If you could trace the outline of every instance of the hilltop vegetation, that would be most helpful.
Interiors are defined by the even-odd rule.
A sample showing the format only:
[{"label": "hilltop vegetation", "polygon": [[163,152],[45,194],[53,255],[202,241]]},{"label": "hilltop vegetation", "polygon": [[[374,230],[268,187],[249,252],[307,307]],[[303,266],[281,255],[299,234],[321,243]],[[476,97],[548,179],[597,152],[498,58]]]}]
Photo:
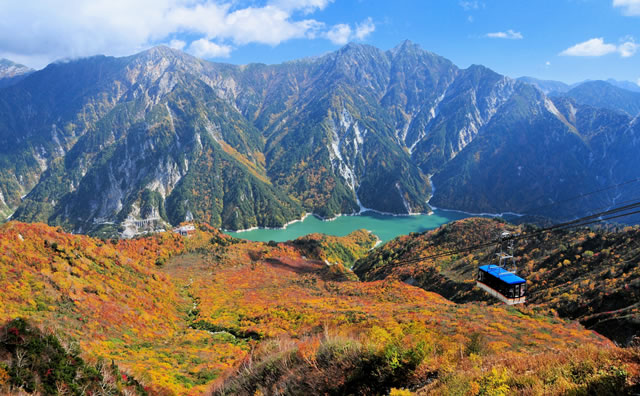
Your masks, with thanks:
[{"label": "hilltop vegetation", "polygon": [[634,336],[640,336],[640,247],[637,243],[640,238],[640,227],[628,227],[615,231],[582,229],[576,230],[561,230],[540,234],[534,226],[524,225],[518,227],[495,220],[473,218],[458,221],[429,232],[401,237],[389,242],[358,262],[354,269],[362,280],[370,281],[390,278],[409,282],[426,290],[434,291],[456,302],[483,300],[495,302],[489,295],[474,287],[477,267],[490,262],[495,251],[494,246],[470,252],[433,259],[405,262],[410,259],[496,240],[502,230],[507,230],[524,236],[516,242],[515,256],[519,275],[528,280],[528,305],[535,305],[566,318],[574,319],[622,344],[629,344]]},{"label": "hilltop vegetation", "polygon": [[371,233],[365,230],[357,230],[344,237],[337,237],[315,233],[304,236],[297,239],[292,242],[297,248],[307,253],[307,256],[316,258],[331,264],[339,264],[351,268],[358,258],[362,257],[378,243],[379,239]]},{"label": "hilltop vegetation", "polygon": [[63,344],[55,335],[42,333],[40,329],[31,325],[22,319],[14,319],[0,329],[0,393],[9,394],[23,392],[38,394],[69,394],[73,395],[96,394],[124,395],[131,394],[147,395],[146,390],[134,378],[121,373],[115,364],[107,364],[102,360],[94,364],[87,363],[79,356],[80,352],[73,344]]},{"label": "hilltop vegetation", "polygon": [[[48,226],[11,222],[0,228],[0,283],[0,322],[10,329],[15,318],[25,318],[28,327],[42,329],[44,336],[55,335],[62,345],[78,345],[78,356],[89,364],[73,366],[84,373],[92,367],[105,377],[102,362],[113,362],[124,376],[113,385],[117,390],[153,394],[305,394],[321,392],[329,394],[381,394],[411,392],[422,394],[503,394],[507,392],[531,394],[574,394],[632,393],[640,380],[640,355],[637,349],[617,347],[607,339],[574,323],[528,307],[511,308],[475,303],[459,305],[435,294],[394,279],[358,282],[347,268],[348,260],[361,258],[376,241],[365,231],[342,238],[311,237],[293,242],[275,244],[241,241],[202,226],[188,239],[169,233],[125,241],[111,241],[66,234]],[[0,360],[0,386],[13,386],[15,355]],[[42,365],[32,365],[30,372],[42,379]],[[58,362],[69,361],[65,351],[57,349]],[[330,257],[344,257],[340,263]]]}]

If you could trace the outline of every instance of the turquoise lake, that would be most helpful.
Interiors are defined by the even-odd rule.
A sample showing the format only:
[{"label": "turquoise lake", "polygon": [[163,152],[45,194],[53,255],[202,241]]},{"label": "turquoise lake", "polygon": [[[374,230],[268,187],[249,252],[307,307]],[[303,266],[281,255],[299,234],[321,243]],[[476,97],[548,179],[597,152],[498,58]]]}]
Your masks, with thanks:
[{"label": "turquoise lake", "polygon": [[393,216],[372,212],[366,212],[360,215],[342,216],[330,221],[324,221],[314,216],[309,216],[302,221],[296,222],[289,225],[284,229],[259,229],[237,232],[228,232],[228,234],[238,238],[266,242],[271,240],[279,242],[290,240],[312,233],[320,233],[337,236],[343,236],[359,229],[366,229],[377,235],[384,243],[400,235],[404,235],[413,232],[422,232],[436,228],[443,224],[472,216],[461,212],[436,209],[432,215]]}]

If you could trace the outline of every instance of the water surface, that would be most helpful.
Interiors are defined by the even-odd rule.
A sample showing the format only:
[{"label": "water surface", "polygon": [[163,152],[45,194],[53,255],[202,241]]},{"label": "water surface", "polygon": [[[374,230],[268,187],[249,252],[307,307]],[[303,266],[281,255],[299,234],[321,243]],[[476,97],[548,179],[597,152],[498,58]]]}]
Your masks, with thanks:
[{"label": "water surface", "polygon": [[422,232],[436,228],[443,224],[456,220],[471,217],[467,213],[437,209],[430,215],[393,216],[381,214],[369,211],[359,215],[347,216],[341,216],[331,221],[323,221],[314,216],[309,216],[302,221],[289,224],[285,229],[259,229],[237,232],[228,232],[228,234],[238,238],[264,242],[272,240],[279,242],[290,240],[312,233],[320,233],[337,236],[343,236],[359,229],[366,229],[377,235],[384,243],[400,235],[404,235],[413,232]]}]

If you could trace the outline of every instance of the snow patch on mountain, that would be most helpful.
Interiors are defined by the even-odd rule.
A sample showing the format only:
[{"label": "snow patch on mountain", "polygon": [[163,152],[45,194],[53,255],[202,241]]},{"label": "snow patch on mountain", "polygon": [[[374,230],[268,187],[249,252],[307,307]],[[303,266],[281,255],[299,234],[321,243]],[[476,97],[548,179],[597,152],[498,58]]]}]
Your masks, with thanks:
[{"label": "snow patch on mountain", "polygon": [[213,124],[211,121],[207,120],[205,125],[204,126],[205,129],[208,134],[215,142],[219,143],[222,141],[221,128],[218,124]]},{"label": "snow patch on mountain", "polygon": [[485,98],[487,106],[484,116],[482,117],[483,123],[487,123],[495,115],[502,105],[508,101],[512,96],[515,90],[515,85],[516,81],[505,76],[498,82],[494,85],[491,91],[491,94]]},{"label": "snow patch on mountain", "polygon": [[[357,121],[354,121],[353,117],[346,108],[343,108],[338,118],[338,122],[331,116],[328,121],[331,134],[329,147],[329,155],[333,171],[337,171],[350,189],[355,192],[359,184],[354,169],[357,156],[364,142],[364,138],[368,132],[367,130],[361,130]],[[353,150],[347,159],[343,154],[343,148],[352,146]]]},{"label": "snow patch on mountain", "polygon": [[470,114],[467,114],[467,119],[469,119],[468,124],[459,130],[458,135],[457,150],[456,154],[465,148],[473,139],[478,133],[479,129]]},{"label": "snow patch on mountain", "polygon": [[544,105],[547,110],[554,115],[559,118],[563,118],[561,114],[554,104],[550,99],[545,97],[544,101]]},{"label": "snow patch on mountain", "polygon": [[355,135],[354,140],[353,140],[355,152],[354,154],[357,155],[360,149],[364,142],[364,135],[365,137],[368,131],[366,129],[362,132],[361,132],[358,124],[354,122],[353,128]]},{"label": "snow patch on mountain", "polygon": [[39,149],[34,150],[33,154],[35,159],[38,163],[42,172],[46,171],[48,167],[48,165],[46,157],[45,157],[47,153],[43,146],[40,146]]},{"label": "snow patch on mountain", "polygon": [[[427,117],[424,123],[420,126],[418,131],[418,135],[409,147],[409,153],[413,154],[414,151],[419,142],[423,140],[426,136],[430,128],[431,123],[436,117],[439,113],[439,107],[442,102],[446,96],[450,83],[444,90],[442,94],[435,100],[433,104],[430,108],[427,113]],[[408,143],[406,139],[408,131],[413,121],[412,119],[407,125],[407,130],[404,137],[403,141],[406,147]]]},{"label": "snow patch on mountain", "polygon": [[576,120],[577,108],[573,106],[573,104],[569,102],[568,104],[569,108],[570,116],[570,120],[574,125],[576,122]]},{"label": "snow patch on mountain", "polygon": [[407,214],[411,215],[412,213],[410,205],[406,200],[402,189],[399,183],[397,181],[395,185],[395,186],[402,200],[404,206],[407,212]]},{"label": "snow patch on mountain", "polygon": [[59,137],[58,130],[56,124],[52,124],[52,131],[51,133],[52,139],[56,146],[55,149],[55,153],[57,157],[61,157],[65,155],[65,151],[64,147],[61,142]]},{"label": "snow patch on mountain", "polygon": [[332,169],[337,167],[338,171],[350,189],[354,190],[356,185],[354,174],[352,169],[347,164],[342,156],[341,151],[341,146],[342,142],[339,137],[337,133],[337,129],[334,123],[332,126],[332,137],[330,145],[330,158],[332,165]]},{"label": "snow patch on mountain", "polygon": [[91,204],[93,211],[98,210],[98,212],[93,214],[91,217],[95,217],[110,218],[121,210],[123,206],[122,202],[125,197],[124,191],[120,188],[121,184],[114,175],[113,167],[109,164],[106,183],[103,184],[107,187],[102,189],[105,193],[100,201],[101,202],[95,201]]}]

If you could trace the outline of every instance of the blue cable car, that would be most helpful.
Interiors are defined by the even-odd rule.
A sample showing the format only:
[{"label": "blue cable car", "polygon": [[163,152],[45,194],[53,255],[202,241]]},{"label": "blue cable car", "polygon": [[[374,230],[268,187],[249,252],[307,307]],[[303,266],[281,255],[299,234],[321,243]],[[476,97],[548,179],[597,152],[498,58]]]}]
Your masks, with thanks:
[{"label": "blue cable car", "polygon": [[481,288],[508,305],[514,305],[526,302],[526,280],[499,266],[490,264],[488,265],[480,266],[478,270],[477,285]]},{"label": "blue cable car", "polygon": [[[513,248],[509,232],[502,232],[499,247],[499,252],[496,253],[497,260],[497,264],[491,264],[479,266],[476,284],[491,295],[508,305],[520,304],[526,302],[526,280],[516,275],[515,272],[515,261],[512,254]],[[512,272],[504,268],[506,263],[511,263],[512,267],[514,271]],[[509,250],[509,254],[505,253],[506,248]]]}]

